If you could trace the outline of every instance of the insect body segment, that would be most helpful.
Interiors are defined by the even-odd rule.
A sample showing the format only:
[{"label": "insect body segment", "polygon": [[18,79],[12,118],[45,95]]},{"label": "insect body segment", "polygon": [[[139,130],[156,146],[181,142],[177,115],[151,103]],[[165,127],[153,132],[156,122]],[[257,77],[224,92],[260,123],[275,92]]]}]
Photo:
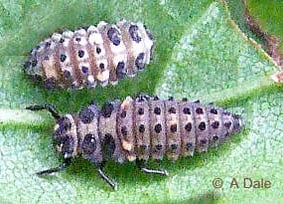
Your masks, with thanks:
[{"label": "insect body segment", "polygon": [[50,89],[55,86],[63,88],[69,88],[77,89],[85,86],[90,88],[95,87],[98,82],[104,87],[109,82],[116,84],[118,80],[127,76],[134,77],[139,70],[143,70],[150,60],[154,43],[152,36],[142,23],[135,23],[123,20],[114,25],[102,21],[96,26],[91,26],[86,29],[81,28],[75,31],[65,31],[61,34],[55,33],[49,38],[42,42],[32,50],[29,57],[24,65],[24,69],[27,74],[34,76],[39,76],[43,80],[46,87]]},{"label": "insect body segment", "polygon": [[[221,108],[210,105],[204,105],[198,102],[190,102],[186,100],[178,101],[171,98],[168,100],[161,100],[156,97],[152,97],[141,95],[134,99],[128,97],[122,102],[117,100],[105,104],[101,110],[94,104],[84,108],[77,114],[68,114],[56,118],[57,121],[54,130],[54,135],[56,143],[57,151],[62,154],[68,165],[70,159],[76,156],[81,156],[98,165],[99,170],[101,177],[113,187],[114,183],[103,173],[103,167],[106,161],[111,160],[119,162],[132,161],[136,161],[140,169],[145,172],[167,175],[167,172],[163,170],[153,170],[145,167],[145,162],[149,159],[162,159],[165,155],[169,159],[173,161],[182,156],[193,156],[194,152],[206,152],[209,146],[215,146],[224,141],[233,134],[239,132],[243,127],[242,119],[239,116],[232,114]],[[51,106],[45,105],[40,108],[40,106],[33,106],[27,108],[34,110],[48,109],[54,116],[59,116]],[[56,171],[52,169],[38,173],[44,174]],[[64,168],[58,167],[58,171],[65,168],[63,164]]]}]

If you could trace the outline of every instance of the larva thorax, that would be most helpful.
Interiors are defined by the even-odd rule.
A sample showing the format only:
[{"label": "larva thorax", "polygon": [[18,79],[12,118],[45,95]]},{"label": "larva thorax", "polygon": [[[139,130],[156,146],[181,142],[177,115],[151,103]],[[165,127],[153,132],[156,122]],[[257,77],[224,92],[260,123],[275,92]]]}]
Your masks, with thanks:
[{"label": "larva thorax", "polygon": [[98,82],[103,86],[109,83],[116,84],[118,80],[127,76],[134,77],[139,70],[143,70],[146,64],[149,64],[154,44],[152,36],[142,23],[135,23],[123,20],[114,25],[102,21],[96,26],[91,26],[87,28],[82,28],[75,31],[66,31],[61,34],[55,33],[49,38],[42,42],[31,51],[29,57],[25,63],[24,69],[27,74],[40,77],[44,81],[45,87],[50,88],[55,87],[79,89],[85,86],[90,88],[95,87]]},{"label": "larva thorax", "polygon": [[206,152],[209,146],[215,146],[224,141],[232,135],[240,131],[243,127],[243,123],[240,117],[221,108],[210,105],[204,105],[198,102],[190,102],[186,100],[177,101],[172,98],[168,100],[161,100],[156,97],[140,96],[135,99],[128,97],[122,102],[115,101],[105,104],[101,111],[94,103],[82,109],[79,114],[68,114],[58,119],[54,131],[58,151],[63,154],[65,159],[76,156],[81,156],[95,163],[99,163],[109,160],[114,160],[119,162],[139,160],[157,159],[161,159],[165,156],[171,160],[175,160],[182,156],[193,156],[194,152]]}]

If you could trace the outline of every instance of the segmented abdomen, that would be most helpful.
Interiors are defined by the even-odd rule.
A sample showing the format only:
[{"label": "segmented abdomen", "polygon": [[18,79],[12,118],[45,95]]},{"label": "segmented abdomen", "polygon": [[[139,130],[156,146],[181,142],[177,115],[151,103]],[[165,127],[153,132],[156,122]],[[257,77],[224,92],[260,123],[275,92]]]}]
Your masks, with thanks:
[{"label": "segmented abdomen", "polygon": [[95,87],[98,81],[103,87],[109,83],[116,84],[118,80],[127,76],[134,76],[138,70],[144,69],[145,65],[149,63],[151,56],[154,42],[152,36],[142,23],[134,23],[123,20],[114,25],[102,21],[96,26],[91,26],[86,29],[82,28],[73,32],[71,31],[66,31],[61,34],[55,33],[49,38],[42,42],[32,50],[28,59],[25,63],[25,72],[30,75],[37,76],[42,78],[46,87],[50,88],[57,86],[64,88],[81,88],[83,85],[89,87]]},{"label": "segmented abdomen", "polygon": [[[196,102],[190,102],[186,100],[180,101],[176,101],[172,98],[168,100],[160,100],[156,97],[150,97],[140,96],[133,100],[131,97],[127,97],[122,103],[116,101],[106,104],[100,112],[95,105],[91,105],[80,112],[79,117],[78,132],[81,143],[80,148],[84,157],[95,162],[112,159],[121,162],[126,160],[131,161],[138,159],[148,160],[150,157],[154,159],[162,159],[165,155],[171,160],[175,160],[182,156],[192,156],[195,151],[200,152],[206,151],[209,146],[214,146],[223,141],[232,134],[237,132],[243,127],[239,116],[230,113],[221,108],[215,107],[211,105],[206,105]],[[92,135],[92,141],[95,147],[92,151],[87,151],[83,144],[90,144],[88,135]],[[100,117],[94,117],[99,112]]]}]

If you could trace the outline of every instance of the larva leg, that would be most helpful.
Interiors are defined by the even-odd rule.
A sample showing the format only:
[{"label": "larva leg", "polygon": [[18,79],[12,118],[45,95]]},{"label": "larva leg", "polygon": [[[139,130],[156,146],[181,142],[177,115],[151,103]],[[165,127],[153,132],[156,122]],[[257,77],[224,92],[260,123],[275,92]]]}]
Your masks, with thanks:
[{"label": "larva leg", "polygon": [[58,172],[64,170],[70,165],[71,161],[71,159],[69,158],[67,159],[65,159],[63,163],[60,166],[46,170],[35,173],[39,176],[42,176]]},{"label": "larva leg", "polygon": [[115,190],[117,190],[117,184],[110,178],[105,174],[103,170],[104,166],[105,163],[102,163],[98,165],[98,172],[102,179],[107,183]]},{"label": "larva leg", "polygon": [[167,171],[166,170],[152,169],[145,167],[145,161],[143,160],[136,160],[136,163],[138,167],[141,171],[146,173],[157,174],[167,176],[169,175]]},{"label": "larva leg", "polygon": [[26,107],[26,109],[33,111],[44,110],[44,109],[48,110],[55,119],[59,119],[60,117],[59,113],[54,106],[55,105],[49,104],[44,104],[42,105],[35,105]]}]

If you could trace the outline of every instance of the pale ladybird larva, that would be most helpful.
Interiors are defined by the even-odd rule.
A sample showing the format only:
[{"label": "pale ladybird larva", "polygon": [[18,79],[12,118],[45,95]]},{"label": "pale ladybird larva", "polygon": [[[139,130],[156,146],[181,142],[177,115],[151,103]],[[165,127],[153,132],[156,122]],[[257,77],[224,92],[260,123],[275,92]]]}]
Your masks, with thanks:
[{"label": "pale ladybird larva", "polygon": [[141,22],[135,23],[123,20],[114,25],[110,24],[103,21],[99,22],[97,26],[91,26],[73,31],[67,30],[60,34],[55,33],[49,38],[38,44],[35,48],[31,50],[30,55],[24,65],[24,70],[28,75],[32,75],[36,78],[41,78],[46,88],[50,89],[56,87],[78,89],[85,86],[89,88],[95,87],[97,83],[106,86],[109,82],[112,84],[117,84],[118,80],[127,76],[132,77],[136,75],[137,71],[143,70],[150,61],[153,52],[154,40],[151,34]]},{"label": "pale ladybird larva", "polygon": [[215,146],[225,141],[232,135],[239,132],[244,126],[243,121],[240,116],[231,113],[221,108],[210,105],[204,105],[198,102],[190,102],[186,100],[177,101],[172,98],[168,100],[161,100],[157,97],[152,97],[141,95],[134,99],[128,97],[122,102],[117,100],[105,104],[101,110],[93,103],[88,106],[83,108],[78,114],[67,114],[61,117],[52,105],[34,105],[26,108],[33,111],[45,109],[49,110],[56,120],[56,124],[54,128],[54,138],[58,153],[63,154],[64,162],[58,167],[39,172],[38,175],[44,175],[63,170],[71,163],[71,159],[75,157],[80,156],[96,164],[100,175],[111,187],[116,188],[116,184],[103,172],[103,168],[106,162],[110,160],[116,161],[120,163],[128,161],[136,161],[138,166],[143,172],[167,175],[166,170],[156,170],[145,167],[145,162],[149,159],[161,160],[165,155],[169,160],[176,161],[180,156],[189,157],[193,156],[194,152],[206,152],[208,147]]}]

